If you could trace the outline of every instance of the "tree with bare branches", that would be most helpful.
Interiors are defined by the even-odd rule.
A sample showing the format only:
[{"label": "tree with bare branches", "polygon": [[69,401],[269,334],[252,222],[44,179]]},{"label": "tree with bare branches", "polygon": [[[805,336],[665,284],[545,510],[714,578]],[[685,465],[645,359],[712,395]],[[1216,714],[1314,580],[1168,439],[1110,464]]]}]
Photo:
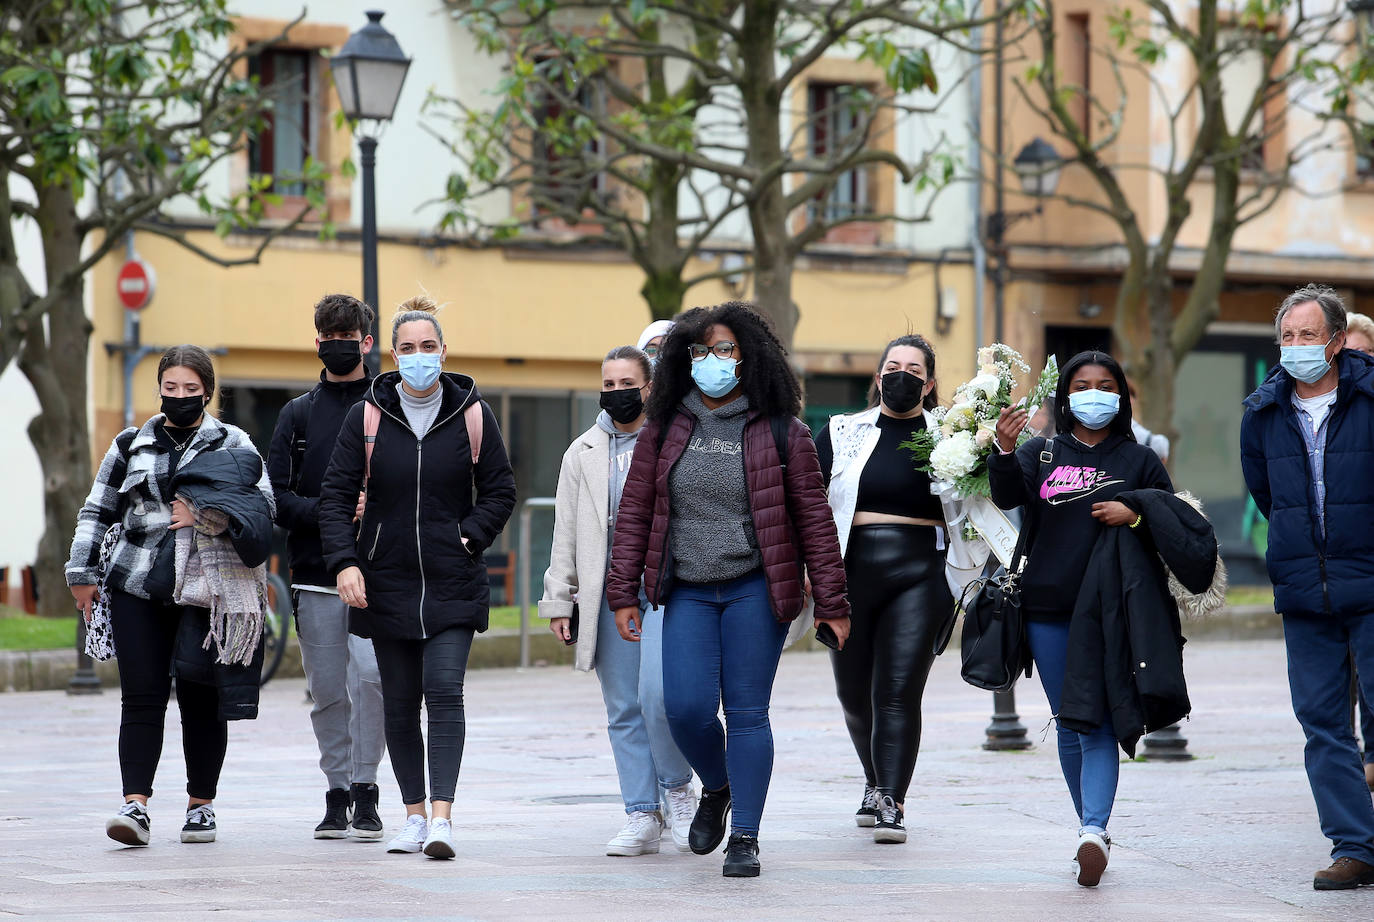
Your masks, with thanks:
[{"label": "tree with bare branches", "polygon": [[[1219,303],[1236,234],[1291,195],[1331,195],[1341,187],[1315,188],[1303,169],[1313,158],[1349,148],[1351,137],[1343,128],[1351,95],[1369,74],[1348,52],[1353,23],[1343,3],[1284,0],[1198,0],[1185,18],[1166,0],[1114,5],[1108,13],[1110,45],[1092,49],[1095,60],[1104,62],[1113,79],[1103,92],[1065,79],[1056,38],[1056,3],[1042,0],[1027,47],[1031,64],[1016,82],[1021,97],[1068,150],[1065,167],[1084,171],[1091,179],[1088,194],[1060,194],[1070,205],[1106,216],[1118,228],[1124,264],[1116,299],[1113,335],[1124,364],[1143,395],[1147,426],[1171,434],[1177,369],[1220,314]],[[1209,223],[1186,292],[1175,293],[1183,240],[1202,213]],[[1152,136],[1168,138],[1143,154],[1124,153],[1120,145],[1128,119],[1159,119]],[[1246,65],[1257,77],[1249,87],[1224,79],[1229,69]],[[1147,194],[1162,198],[1162,210],[1149,207],[1131,183],[1145,176]]]},{"label": "tree with bare branches", "polygon": [[[15,361],[36,394],[40,410],[28,428],[42,468],[45,523],[36,565],[40,612],[47,614],[71,612],[62,568],[75,519],[92,477],[87,407],[90,323],[84,307],[84,280],[88,271],[123,243],[127,231],[161,235],[220,265],[254,263],[274,238],[324,206],[324,169],[311,162],[296,180],[303,183],[307,204],[297,217],[264,235],[253,254],[226,260],[199,247],[173,222],[161,219],[158,212],[172,197],[187,196],[217,223],[220,234],[256,225],[277,198],[270,177],[254,177],[245,190],[216,201],[207,190],[207,176],[222,162],[243,150],[272,103],[246,75],[245,58],[270,43],[226,51],[232,24],[224,0],[9,0],[0,11],[0,373]],[[31,279],[20,265],[17,234],[32,221],[41,241],[43,278]]]},{"label": "tree with bare branches", "polygon": [[[891,143],[899,118],[926,115],[938,106],[940,92],[931,46],[967,42],[968,29],[1024,8],[1019,0],[998,13],[972,18],[958,0],[742,0],[598,2],[591,0],[450,0],[449,4],[490,51],[507,55],[510,67],[492,113],[467,112],[451,148],[462,164],[448,183],[453,221],[471,219],[473,201],[493,190],[523,189],[533,209],[504,224],[507,235],[552,214],[571,230],[587,225],[621,245],[646,271],[646,295],[656,316],[672,314],[689,284],[738,270],[733,268],[685,279],[683,269],[734,209],[747,214],[755,302],[790,347],[799,314],[792,295],[792,269],[800,253],[843,224],[923,220],[924,214],[883,213],[834,201],[842,178],[861,172],[895,174],[924,190],[951,180],[956,156],[939,143],[913,156]],[[884,74],[880,85],[853,87],[820,109],[810,108],[800,90],[808,70],[830,54],[870,61]],[[821,123],[844,126],[812,144]],[[931,93],[929,104],[912,102],[918,92]]]}]

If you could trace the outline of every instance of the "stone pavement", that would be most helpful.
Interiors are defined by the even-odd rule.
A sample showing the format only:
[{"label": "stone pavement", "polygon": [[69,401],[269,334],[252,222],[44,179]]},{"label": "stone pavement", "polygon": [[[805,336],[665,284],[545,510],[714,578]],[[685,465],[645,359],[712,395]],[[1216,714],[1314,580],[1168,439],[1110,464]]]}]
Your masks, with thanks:
[{"label": "stone pavement", "polygon": [[[1075,825],[1046,728],[1048,712],[1038,685],[1023,683],[1019,710],[1037,745],[1025,753],[987,753],[980,748],[991,697],[961,684],[955,655],[938,660],[926,698],[923,747],[907,809],[911,839],[905,846],[878,846],[851,822],[863,785],[834,697],[827,659],[817,653],[785,656],[772,707],[777,764],[762,831],[762,878],[723,880],[719,859],[675,852],[628,860],[601,854],[622,819],[597,681],[564,668],[475,671],[469,675],[467,752],[455,811],[456,861],[384,853],[382,845],[311,838],[322,809],[322,784],[300,680],[274,682],[265,689],[262,720],[234,725],[218,807],[220,840],[208,846],[178,843],[183,773],[174,708],[153,813],[153,846],[122,850],[103,836],[103,821],[121,801],[116,757],[117,695],[75,699],[57,691],[0,695],[0,917],[279,920],[314,919],[851,919],[877,915],[917,919],[1295,919],[1374,920],[1374,888],[1328,895],[1311,890],[1311,873],[1329,862],[1302,767],[1302,734],[1289,708],[1282,645],[1274,641],[1193,643],[1186,651],[1195,711],[1183,729],[1197,760],[1182,764],[1124,763],[1114,822],[1112,865],[1097,890],[1079,889],[1070,878]],[[392,833],[402,813],[388,766],[382,769],[384,816]]]}]

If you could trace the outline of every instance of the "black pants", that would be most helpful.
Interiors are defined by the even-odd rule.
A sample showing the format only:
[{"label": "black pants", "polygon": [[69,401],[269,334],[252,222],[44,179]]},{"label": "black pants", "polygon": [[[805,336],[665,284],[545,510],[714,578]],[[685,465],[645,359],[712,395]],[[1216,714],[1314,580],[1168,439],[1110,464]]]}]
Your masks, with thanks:
[{"label": "black pants", "polygon": [[934,657],[933,644],[952,611],[953,601],[944,576],[945,552],[936,548],[936,528],[909,525],[869,525],[852,528],[846,556],[846,569],[852,614],[850,634],[843,651],[831,653],[834,676],[847,727],[865,773],[867,783],[902,804],[916,764],[921,732],[921,700]]},{"label": "black pants", "polygon": [[465,671],[475,630],[468,628],[450,628],[424,640],[373,639],[382,688],[385,734],[393,770],[405,805],[414,805],[425,801],[425,744],[420,725],[420,705],[423,698],[428,718],[428,751],[432,800],[453,802],[463,752],[465,733],[463,690]]},{"label": "black pants", "polygon": [[[111,593],[111,619],[121,684],[121,716],[119,754],[124,794],[153,795],[153,782],[163,746],[164,727],[172,680],[170,672],[174,643],[184,608],[179,606],[146,600],[116,590]],[[227,746],[227,722],[219,719],[217,688],[177,678],[176,685],[187,774],[187,794],[193,798],[214,800]]]}]

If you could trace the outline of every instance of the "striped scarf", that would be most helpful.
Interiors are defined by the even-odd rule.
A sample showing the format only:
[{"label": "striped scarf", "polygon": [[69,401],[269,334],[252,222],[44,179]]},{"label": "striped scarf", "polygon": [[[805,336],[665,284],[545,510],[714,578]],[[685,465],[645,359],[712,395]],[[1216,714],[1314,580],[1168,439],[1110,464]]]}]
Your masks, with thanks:
[{"label": "striped scarf", "polygon": [[217,663],[250,665],[262,636],[267,608],[266,566],[246,567],[227,536],[228,517],[217,509],[195,509],[196,521],[195,527],[179,529],[175,534],[176,579],[174,602],[210,609],[210,629],[201,648],[208,650],[214,644]]}]

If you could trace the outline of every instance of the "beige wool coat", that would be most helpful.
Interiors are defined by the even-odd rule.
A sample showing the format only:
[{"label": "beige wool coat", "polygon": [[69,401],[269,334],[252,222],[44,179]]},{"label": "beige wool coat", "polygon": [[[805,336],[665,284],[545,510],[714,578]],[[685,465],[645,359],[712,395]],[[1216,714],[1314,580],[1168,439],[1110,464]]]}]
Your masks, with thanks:
[{"label": "beige wool coat", "polygon": [[544,578],[544,593],[538,605],[538,616],[547,619],[570,617],[575,599],[580,604],[579,635],[576,646],[574,668],[580,671],[592,671],[594,664],[598,623],[608,563],[610,435],[595,424],[571,443],[563,456],[556,493],[554,533],[549,566]]}]

